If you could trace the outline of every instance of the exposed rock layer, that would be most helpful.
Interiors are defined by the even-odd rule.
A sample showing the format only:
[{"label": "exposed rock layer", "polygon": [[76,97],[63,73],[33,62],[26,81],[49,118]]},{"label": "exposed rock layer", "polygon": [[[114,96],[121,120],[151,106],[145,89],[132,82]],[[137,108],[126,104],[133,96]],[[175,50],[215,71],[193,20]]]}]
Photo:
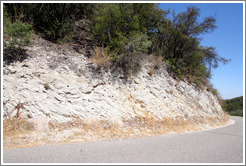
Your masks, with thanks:
[{"label": "exposed rock layer", "polygon": [[96,65],[90,62],[88,58],[78,52],[70,45],[56,45],[37,37],[32,47],[28,47],[27,51],[30,56],[22,62],[18,62],[3,67],[3,96],[4,118],[15,116],[18,110],[15,108],[18,103],[23,103],[24,109],[20,109],[21,117],[24,118],[47,117],[54,119],[60,122],[68,121],[74,118],[105,119],[112,121],[122,122],[122,120],[133,118],[136,116],[151,116],[157,119],[182,117],[185,119],[192,117],[220,117],[224,115],[223,111],[216,97],[210,91],[197,89],[194,84],[191,84],[185,81],[178,81],[169,76],[165,68],[161,68],[152,75],[147,74],[152,64],[146,61],[143,65],[142,69],[137,75],[127,79],[119,72],[107,70],[99,70]]}]

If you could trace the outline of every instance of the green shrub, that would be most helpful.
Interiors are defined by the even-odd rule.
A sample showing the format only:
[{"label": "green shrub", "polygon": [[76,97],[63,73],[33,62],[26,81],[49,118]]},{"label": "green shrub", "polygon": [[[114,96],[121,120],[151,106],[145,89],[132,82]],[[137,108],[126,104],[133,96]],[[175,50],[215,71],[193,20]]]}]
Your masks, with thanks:
[{"label": "green shrub", "polygon": [[10,39],[8,43],[9,46],[12,47],[21,47],[30,45],[31,43],[32,33],[33,35],[31,28],[32,30],[32,26],[27,24],[21,23],[23,22],[18,21],[18,22],[11,24],[8,28],[7,32]]},{"label": "green shrub", "polygon": [[8,15],[5,9],[4,11],[4,15],[3,30],[4,34],[3,35],[4,41],[4,45],[3,50],[4,48],[3,57],[4,61],[8,64],[15,61],[19,60],[20,61],[24,60],[27,56],[27,55],[24,49],[23,48],[24,46],[28,46],[31,44],[31,40],[33,36],[32,27],[32,26],[28,24],[24,24],[23,22],[19,21],[12,23],[11,22],[8,18]]},{"label": "green shrub", "polygon": [[127,44],[125,46],[125,52],[130,52],[143,53],[147,53],[152,44],[151,41],[148,40],[148,37],[146,33],[137,32],[133,32],[129,34],[129,36]]},{"label": "green shrub", "polygon": [[19,21],[12,23],[11,22],[8,17],[8,14],[6,10],[5,6],[3,6],[4,8],[3,24],[4,40],[4,48],[13,47],[17,48],[20,47],[26,46],[31,44],[32,32],[32,26],[28,24],[24,24],[23,22]]},{"label": "green shrub", "polygon": [[230,115],[233,116],[239,116],[243,117],[243,110],[237,110],[229,112]]},{"label": "green shrub", "polygon": [[201,88],[203,84],[202,83],[199,78],[196,78],[194,81],[195,84],[200,88]]},{"label": "green shrub", "polygon": [[61,3],[60,4],[50,3],[43,4],[39,3],[41,4],[36,4],[33,10],[33,15],[34,27],[37,32],[45,38],[51,41],[56,42],[70,41],[73,37],[73,30],[72,26],[73,24],[71,16],[73,10],[72,7],[73,4],[69,4]]},{"label": "green shrub", "polygon": [[223,109],[229,113],[230,115],[235,116],[243,116],[243,96],[239,97],[238,97],[231,99],[224,100],[222,105]]},{"label": "green shrub", "polygon": [[218,96],[218,92],[217,89],[213,88],[211,88],[211,92],[215,95]]},{"label": "green shrub", "polygon": [[129,37],[128,40],[124,46],[124,47],[119,53],[115,53],[115,55],[113,59],[114,65],[117,67],[121,67],[126,74],[134,74],[138,72],[141,68],[141,63],[140,63],[143,58],[146,57],[148,50],[151,45],[151,43],[148,39],[147,34],[142,33],[138,32],[132,32]]},{"label": "green shrub", "polygon": [[123,70],[124,74],[127,76],[131,74],[135,74],[141,69],[141,65],[140,63],[143,57],[141,54],[123,53],[119,55],[118,55],[113,59],[114,61],[114,66],[119,67]]}]

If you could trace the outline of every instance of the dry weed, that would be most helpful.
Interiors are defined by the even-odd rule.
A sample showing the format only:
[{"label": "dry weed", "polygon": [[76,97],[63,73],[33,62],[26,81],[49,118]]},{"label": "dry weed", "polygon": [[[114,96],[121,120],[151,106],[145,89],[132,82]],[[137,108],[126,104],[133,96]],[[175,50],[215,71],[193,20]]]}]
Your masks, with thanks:
[{"label": "dry weed", "polygon": [[188,82],[192,84],[192,82],[193,84],[196,78],[196,76],[190,76],[189,74],[188,78]]},{"label": "dry weed", "polygon": [[44,86],[45,90],[47,90],[51,89],[48,83],[45,83]]},{"label": "dry weed", "polygon": [[155,69],[159,69],[163,63],[163,57],[162,56],[158,56],[151,54],[150,55],[148,59],[150,63],[151,62],[153,66],[151,66]]},{"label": "dry weed", "polygon": [[90,59],[92,62],[97,64],[99,68],[100,67],[105,67],[109,68],[111,65],[111,57],[107,50],[106,49],[106,48],[101,47],[97,47],[95,48],[94,49],[92,55],[92,57]]},{"label": "dry weed", "polygon": [[151,67],[148,72],[148,73],[151,77],[155,72],[154,68],[152,67]]},{"label": "dry weed", "polygon": [[3,121],[3,135],[6,136],[12,136],[16,134],[24,134],[34,130],[34,124],[32,123],[27,122],[25,119],[19,119],[12,117],[14,118],[7,119]]},{"label": "dry weed", "polygon": [[[106,120],[96,120],[75,118],[71,121],[62,123],[53,122],[49,122],[50,130],[46,135],[46,136],[39,139],[34,141],[30,141],[27,144],[24,133],[29,132],[33,130],[33,125],[29,124],[25,121],[21,119],[10,119],[4,122],[4,141],[6,146],[10,147],[10,142],[12,147],[31,146],[36,145],[57,143],[80,142],[102,140],[118,139],[127,138],[148,136],[152,136],[156,135],[174,133],[182,133],[188,131],[192,131],[201,130],[205,125],[205,128],[208,124],[211,126],[225,125],[229,119],[229,115],[226,115],[220,118],[214,118],[210,117],[206,118],[202,117],[194,117],[190,118],[178,117],[174,118],[164,117],[159,119],[154,115],[144,110],[137,110],[142,113],[130,119],[124,119],[123,124],[119,125],[118,123]],[[57,139],[57,135],[61,135],[67,131],[74,131],[66,137],[58,138]],[[7,137],[12,138],[13,132],[14,134],[23,135],[20,137],[15,136],[13,140],[7,139]]]}]

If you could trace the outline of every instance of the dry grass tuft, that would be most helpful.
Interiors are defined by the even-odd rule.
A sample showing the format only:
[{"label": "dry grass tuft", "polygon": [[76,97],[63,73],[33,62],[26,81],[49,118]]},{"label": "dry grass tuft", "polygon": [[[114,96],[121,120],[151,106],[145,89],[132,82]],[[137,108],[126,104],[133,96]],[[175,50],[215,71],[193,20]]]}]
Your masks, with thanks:
[{"label": "dry grass tuft", "polygon": [[230,119],[230,116],[228,112],[224,112],[224,116],[220,117],[220,119],[219,120],[222,126],[226,125]]},{"label": "dry grass tuft", "polygon": [[148,73],[151,77],[155,72],[154,68],[152,67],[151,67],[148,72]]},{"label": "dry grass tuft", "polygon": [[105,49],[107,48],[99,47],[95,47],[92,53],[92,57],[90,59],[92,62],[97,64],[99,68],[100,67],[104,67],[109,68],[111,65],[111,57],[107,50]]},{"label": "dry grass tuft", "polygon": [[13,136],[19,134],[24,134],[34,130],[34,124],[32,123],[27,122],[25,119],[18,119],[14,117],[13,118],[7,119],[3,121],[3,133],[4,137]]},{"label": "dry grass tuft", "polygon": [[196,78],[196,76],[193,76],[189,75],[188,78],[188,82],[192,84],[192,82],[193,84]]},{"label": "dry grass tuft", "polygon": [[163,61],[163,57],[162,56],[158,56],[151,54],[150,55],[148,59],[150,63],[151,62],[153,66],[154,69],[159,69],[163,64],[164,66]]},{"label": "dry grass tuft", "polygon": [[47,90],[51,89],[49,84],[47,83],[45,83],[44,86],[45,90]]}]

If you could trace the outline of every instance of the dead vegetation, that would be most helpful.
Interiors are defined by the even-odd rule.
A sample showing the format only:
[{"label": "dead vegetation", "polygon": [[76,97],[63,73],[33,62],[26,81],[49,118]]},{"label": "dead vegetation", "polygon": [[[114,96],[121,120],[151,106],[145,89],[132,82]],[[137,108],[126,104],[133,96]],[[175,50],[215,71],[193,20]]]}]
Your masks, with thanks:
[{"label": "dead vegetation", "polygon": [[166,68],[166,64],[163,62],[163,58],[162,56],[158,56],[151,54],[150,54],[148,58],[148,59],[151,64],[150,68],[149,69],[148,74],[151,76],[156,73],[154,72],[162,67]]},{"label": "dead vegetation", "polygon": [[111,57],[107,50],[105,49],[107,48],[99,47],[95,47],[92,53],[92,57],[90,59],[93,63],[97,64],[99,68],[103,67],[108,68],[111,66]]},{"label": "dead vegetation", "polygon": [[44,83],[44,87],[46,91],[47,90],[51,89],[49,84],[48,83]]},{"label": "dead vegetation", "polygon": [[107,120],[98,120],[86,119],[74,118],[74,120],[68,122],[60,123],[53,121],[49,121],[49,131],[41,133],[40,132],[36,132],[33,123],[28,122],[24,119],[17,119],[15,118],[3,120],[4,148],[23,147],[27,147],[36,145],[49,144],[59,143],[78,142],[84,142],[102,140],[120,139],[138,137],[170,134],[177,133],[182,133],[190,131],[196,131],[209,128],[223,125],[227,124],[230,117],[227,113],[225,116],[219,118],[209,117],[192,117],[188,118],[180,117],[171,118],[165,117],[159,119],[153,115],[145,111],[140,115],[136,116],[130,119],[123,119],[122,122],[124,123],[119,123]]},{"label": "dead vegetation", "polygon": [[159,69],[161,66],[166,67],[163,62],[163,57],[162,56],[158,56],[151,54],[148,58],[149,62],[151,62],[153,66],[151,66],[155,69]]}]

